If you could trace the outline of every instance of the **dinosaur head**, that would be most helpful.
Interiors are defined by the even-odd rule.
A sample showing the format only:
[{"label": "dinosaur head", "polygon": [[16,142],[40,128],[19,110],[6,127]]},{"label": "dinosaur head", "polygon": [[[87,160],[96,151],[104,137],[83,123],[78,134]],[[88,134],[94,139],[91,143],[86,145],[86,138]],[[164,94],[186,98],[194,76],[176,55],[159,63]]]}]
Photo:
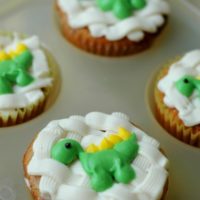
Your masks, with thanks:
[{"label": "dinosaur head", "polygon": [[64,139],[59,141],[52,147],[51,152],[51,158],[52,158],[66,165],[67,165],[71,164],[74,160],[78,158],[80,152],[83,152],[83,148],[81,146],[77,141],[70,139]]},{"label": "dinosaur head", "polygon": [[199,80],[196,78],[192,76],[187,75],[185,76],[180,79],[175,83],[176,87],[181,94],[187,97],[190,97],[194,91],[196,89],[200,91],[200,80]]}]

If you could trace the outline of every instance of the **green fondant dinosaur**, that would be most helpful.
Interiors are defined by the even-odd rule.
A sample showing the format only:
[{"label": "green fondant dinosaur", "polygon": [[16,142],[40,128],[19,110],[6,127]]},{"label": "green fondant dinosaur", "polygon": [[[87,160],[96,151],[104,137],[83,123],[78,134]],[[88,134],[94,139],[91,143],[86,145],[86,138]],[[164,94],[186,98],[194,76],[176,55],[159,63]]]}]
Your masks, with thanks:
[{"label": "green fondant dinosaur", "polygon": [[64,139],[56,143],[53,147],[51,151],[51,157],[56,160],[66,165],[71,164],[74,160],[79,159],[85,172],[90,176],[91,186],[95,191],[100,192],[105,190],[109,188],[113,185],[114,181],[122,183],[127,184],[135,178],[135,172],[130,163],[134,160],[138,153],[139,146],[135,134],[132,134],[128,139],[119,143],[115,144],[113,148],[93,153],[86,153],[78,142],[74,140],[70,139]]},{"label": "green fondant dinosaur", "polygon": [[28,73],[28,71],[32,64],[33,57],[29,49],[25,48],[20,54],[15,55],[12,57],[1,50],[0,55],[0,81],[0,95],[3,94],[13,93],[13,87],[14,85],[25,86],[29,84],[33,81],[33,77]]},{"label": "green fondant dinosaur", "polygon": [[113,11],[114,15],[120,19],[123,19],[129,17],[132,13],[135,10],[144,8],[146,5],[146,0],[96,0],[98,6],[101,10],[106,11]]}]

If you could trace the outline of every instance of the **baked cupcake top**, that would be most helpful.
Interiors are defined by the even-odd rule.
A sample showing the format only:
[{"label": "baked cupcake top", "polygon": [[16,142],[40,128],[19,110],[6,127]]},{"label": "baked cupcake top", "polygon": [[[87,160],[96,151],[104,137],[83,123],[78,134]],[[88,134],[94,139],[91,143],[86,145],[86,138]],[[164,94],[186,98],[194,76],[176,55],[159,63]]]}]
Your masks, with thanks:
[{"label": "baked cupcake top", "polygon": [[35,103],[45,96],[43,93],[42,88],[52,85],[52,79],[50,76],[50,71],[46,57],[44,51],[41,47],[40,41],[37,36],[33,36],[25,39],[22,39],[17,33],[12,36],[8,34],[0,35],[0,108],[1,112],[7,111],[19,108],[23,108]]},{"label": "baked cupcake top", "polygon": [[170,66],[167,75],[158,82],[158,89],[165,95],[163,100],[166,105],[171,108],[176,108],[178,112],[179,117],[183,122],[187,126],[192,126],[200,124],[200,117],[199,119],[200,111],[200,50],[194,50],[184,55],[181,59]]},{"label": "baked cupcake top", "polygon": [[130,0],[126,1],[100,0],[72,0],[68,1],[64,0],[58,0],[58,5],[67,15],[69,25],[73,28],[80,28],[87,27],[93,37],[104,37],[110,41],[114,41],[119,40],[125,37],[132,41],[141,41],[144,37],[146,32],[151,33],[155,33],[159,27],[161,27],[165,22],[165,18],[169,13],[169,6],[167,0]]},{"label": "baked cupcake top", "polygon": [[159,143],[141,130],[136,127],[132,124],[127,116],[121,113],[113,113],[110,115],[97,112],[88,113],[85,117],[79,116],[72,116],[66,119],[52,121],[39,133],[32,146],[33,152],[33,156],[28,165],[28,174],[34,176],[40,176],[39,188],[41,196],[45,199],[64,200],[68,199],[73,200],[79,200],[86,199],[90,200],[107,199],[118,200],[123,199],[130,200],[149,199],[156,200],[161,198],[168,174],[166,169],[168,161],[164,155],[159,150]]}]

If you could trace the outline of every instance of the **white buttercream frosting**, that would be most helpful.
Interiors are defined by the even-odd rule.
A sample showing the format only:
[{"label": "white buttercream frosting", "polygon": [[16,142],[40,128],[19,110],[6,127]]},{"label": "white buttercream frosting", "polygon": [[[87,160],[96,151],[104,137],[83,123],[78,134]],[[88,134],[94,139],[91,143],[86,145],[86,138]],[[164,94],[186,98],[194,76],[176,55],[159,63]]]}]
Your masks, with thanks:
[{"label": "white buttercream frosting", "polygon": [[198,92],[199,91],[194,91],[192,95],[189,97],[183,96],[177,89],[175,85],[175,82],[179,80],[181,78],[186,75],[190,75],[196,77],[200,75],[200,50],[195,50],[188,53],[182,57],[179,61],[175,63],[171,66],[170,67],[167,75],[158,82],[158,87],[161,92],[164,93],[164,102],[168,107],[172,108],[176,108],[178,112],[178,114],[180,118],[186,126],[193,126],[199,124],[200,124],[200,98]]},{"label": "white buttercream frosting", "polygon": [[18,35],[19,34],[14,34],[14,39],[9,36],[1,36],[1,40],[0,41],[5,51],[8,51],[16,48],[17,44],[22,43],[26,45],[30,51],[33,56],[33,60],[32,65],[29,72],[30,74],[34,79],[34,81],[30,84],[26,86],[19,86],[15,85],[13,88],[14,93],[10,94],[1,94],[0,97],[0,111],[5,114],[7,111],[11,111],[18,108],[23,108],[32,104],[37,103],[40,99],[44,98],[44,94],[42,90],[41,91],[42,88],[50,86],[52,83],[52,79],[50,76],[50,71],[48,62],[43,49],[42,50],[41,45],[38,37],[37,36],[33,36],[25,39],[21,39]]},{"label": "white buttercream frosting", "polygon": [[[119,113],[114,113],[110,115],[97,112],[91,112],[84,117],[78,116],[74,116],[64,119],[50,122],[38,135],[33,145],[33,156],[28,166],[28,175],[41,176],[39,186],[40,194],[44,200],[50,199],[53,200],[80,200],[84,199],[91,200],[119,200],[123,199],[130,200],[159,200],[163,192],[163,188],[166,182],[168,174],[166,169],[168,162],[167,158],[159,151],[159,143],[141,130],[134,126],[126,115]],[[116,133],[119,127],[127,128],[125,129],[135,133],[138,139],[139,147],[139,152],[136,158],[131,164],[136,172],[136,178],[129,184],[116,183],[109,189],[101,193],[97,193],[90,188],[89,182],[89,178],[81,165],[80,161],[75,161],[71,166],[66,166],[50,158],[50,152],[53,145],[59,140],[63,138],[76,138],[84,148],[90,144],[97,144],[101,140],[109,133]]]},{"label": "white buttercream frosting", "polygon": [[163,25],[165,21],[164,16],[169,14],[169,3],[165,0],[147,0],[147,4],[144,8],[140,10],[134,11],[132,15],[126,19],[120,20],[115,17],[112,12],[104,12],[99,9],[96,4],[94,0],[69,0],[71,1],[63,0],[58,0],[59,7],[67,14],[67,18],[69,25],[73,28],[79,28],[88,27],[90,32],[93,37],[104,37],[108,40],[112,41],[119,40],[125,37],[132,41],[141,41],[144,37],[145,32],[151,33],[155,33],[159,27]]}]

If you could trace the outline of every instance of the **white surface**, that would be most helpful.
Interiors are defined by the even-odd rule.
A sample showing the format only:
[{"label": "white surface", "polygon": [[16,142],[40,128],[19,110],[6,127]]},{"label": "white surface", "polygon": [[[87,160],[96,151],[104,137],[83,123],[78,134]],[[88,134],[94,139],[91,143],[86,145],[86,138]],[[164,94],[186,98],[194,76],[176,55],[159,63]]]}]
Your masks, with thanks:
[{"label": "white surface", "polygon": [[144,129],[145,131],[159,140],[170,161],[170,177],[169,194],[167,200],[200,200],[200,194],[199,190],[200,180],[200,150],[186,145],[173,138],[164,131],[152,117],[148,112],[148,106],[145,102],[145,89],[152,73],[169,60],[190,50],[199,48],[200,44],[200,21],[197,15],[182,4],[180,0],[170,0],[172,7],[172,15],[169,22],[169,26],[165,30],[160,38],[150,50],[136,56],[112,59],[95,56],[88,54],[76,49],[65,42],[55,25],[53,18],[53,0],[32,0],[25,4],[16,7],[14,12],[11,10],[0,17],[0,25],[2,30],[13,30],[27,33],[31,35],[36,34],[47,44],[55,55],[61,67],[63,82],[61,92],[55,104],[48,111],[31,121],[21,125],[10,128],[4,128],[0,129],[0,181],[9,178],[13,183],[12,188],[14,189],[17,196],[16,200],[29,199],[29,193],[27,192],[23,178],[23,173],[21,160],[24,152],[36,133],[46,125],[50,120],[63,118],[75,114],[79,114],[84,115],[89,112],[97,110],[108,113],[115,111],[123,112],[130,116],[133,121]]},{"label": "white surface", "polygon": [[200,9],[200,1],[198,0],[185,0],[191,3],[198,9]]}]

